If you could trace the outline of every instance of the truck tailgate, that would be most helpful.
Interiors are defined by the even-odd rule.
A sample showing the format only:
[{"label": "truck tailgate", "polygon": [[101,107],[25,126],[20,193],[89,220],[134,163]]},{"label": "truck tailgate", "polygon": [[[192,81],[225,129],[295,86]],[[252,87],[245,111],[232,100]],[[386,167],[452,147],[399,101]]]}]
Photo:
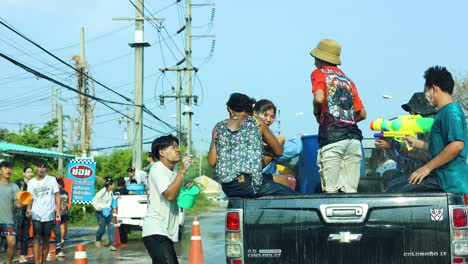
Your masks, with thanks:
[{"label": "truck tailgate", "polygon": [[245,263],[319,263],[323,264],[350,263],[450,263],[450,222],[448,209],[448,197],[446,193],[385,194],[361,194],[324,194],[297,196],[293,198],[282,198],[244,199],[244,251]]},{"label": "truck tailgate", "polygon": [[137,219],[146,217],[147,211],[148,195],[144,195],[122,195],[117,199],[118,207],[118,218],[133,218]]}]

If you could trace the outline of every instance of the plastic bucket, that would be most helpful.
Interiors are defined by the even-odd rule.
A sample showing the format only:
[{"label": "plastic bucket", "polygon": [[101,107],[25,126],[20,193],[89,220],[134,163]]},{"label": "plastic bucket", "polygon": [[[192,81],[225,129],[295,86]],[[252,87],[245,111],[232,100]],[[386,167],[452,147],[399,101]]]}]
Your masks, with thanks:
[{"label": "plastic bucket", "polygon": [[32,198],[32,194],[29,192],[25,191],[21,191],[17,193],[16,196],[19,202],[23,205],[27,205],[31,203]]},{"label": "plastic bucket", "polygon": [[299,165],[298,190],[302,193],[315,193],[319,192],[321,188],[320,179],[319,169],[317,165],[317,157],[319,146],[318,135],[309,135],[305,136],[302,136],[303,149],[300,156]]},{"label": "plastic bucket", "polygon": [[127,190],[135,192],[135,194],[137,194],[142,195],[140,194],[145,194],[146,191],[145,186],[144,184],[127,184],[126,186]]},{"label": "plastic bucket", "polygon": [[177,200],[177,205],[182,208],[192,208],[197,196],[200,192],[200,190],[197,186],[193,185],[192,186],[188,188],[182,187],[178,195]]},{"label": "plastic bucket", "polygon": [[109,216],[111,213],[111,208],[102,208],[102,215],[105,217]]}]

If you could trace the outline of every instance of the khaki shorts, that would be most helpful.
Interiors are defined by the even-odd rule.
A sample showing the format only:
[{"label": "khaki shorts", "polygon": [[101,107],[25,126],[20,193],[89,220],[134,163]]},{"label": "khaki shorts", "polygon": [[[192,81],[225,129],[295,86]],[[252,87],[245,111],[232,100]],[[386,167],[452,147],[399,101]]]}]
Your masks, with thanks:
[{"label": "khaki shorts", "polygon": [[317,162],[321,178],[321,184],[323,192],[336,192],[340,191],[348,193],[357,192],[357,189],[360,176],[360,168],[362,156],[361,143],[359,140],[353,139],[349,139],[345,140],[342,140],[325,146],[319,149],[318,153]]}]

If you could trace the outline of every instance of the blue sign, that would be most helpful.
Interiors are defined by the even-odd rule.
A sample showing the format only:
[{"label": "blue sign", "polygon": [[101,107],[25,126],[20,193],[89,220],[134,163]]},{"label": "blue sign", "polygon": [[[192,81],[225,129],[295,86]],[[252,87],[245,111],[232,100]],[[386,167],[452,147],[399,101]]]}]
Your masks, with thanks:
[{"label": "blue sign", "polygon": [[88,158],[75,158],[74,160],[70,160],[67,166],[67,171],[66,177],[73,180],[72,194],[72,203],[91,203],[94,196],[95,183],[96,175],[96,163],[92,159]]}]

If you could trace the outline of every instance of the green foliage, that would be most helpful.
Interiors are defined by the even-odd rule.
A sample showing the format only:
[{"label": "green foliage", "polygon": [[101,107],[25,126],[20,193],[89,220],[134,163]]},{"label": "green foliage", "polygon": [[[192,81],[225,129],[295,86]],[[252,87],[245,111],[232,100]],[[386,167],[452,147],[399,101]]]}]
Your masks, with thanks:
[{"label": "green foliage", "polygon": [[[84,226],[93,225],[96,220],[95,217],[95,211],[92,205],[88,204],[84,205],[80,204],[72,204],[69,210],[69,220],[71,225],[78,226]],[[84,206],[85,210],[82,210]]]},{"label": "green foliage", "polygon": [[453,96],[454,100],[458,102],[462,107],[465,113],[465,116],[468,120],[468,79],[466,78],[461,78],[455,81],[455,88],[453,94]]},{"label": "green foliage", "polygon": [[125,149],[121,150],[118,150],[109,155],[103,156],[98,156],[94,158],[97,164],[97,174],[103,178],[109,176],[115,179],[121,177],[127,176],[127,168],[131,167],[132,159],[132,153],[130,149]]}]

